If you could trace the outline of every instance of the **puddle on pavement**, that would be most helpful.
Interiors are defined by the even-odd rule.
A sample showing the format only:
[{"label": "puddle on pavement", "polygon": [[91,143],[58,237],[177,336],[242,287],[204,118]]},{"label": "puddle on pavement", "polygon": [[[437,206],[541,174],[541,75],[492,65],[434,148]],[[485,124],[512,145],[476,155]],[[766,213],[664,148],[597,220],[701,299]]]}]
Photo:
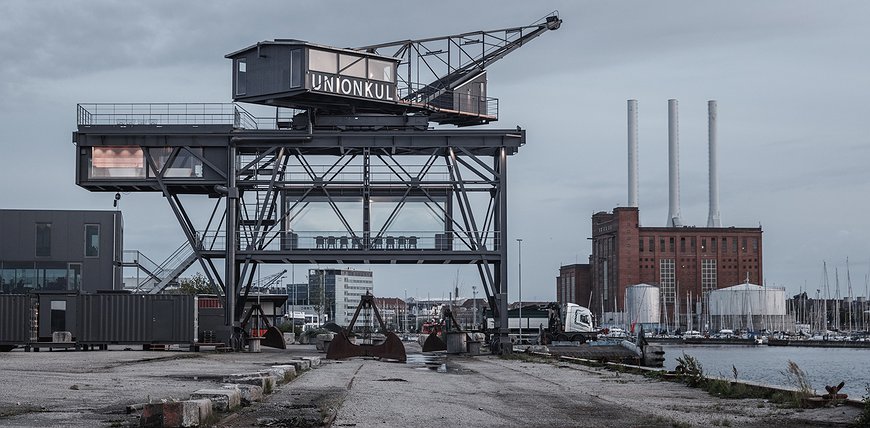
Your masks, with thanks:
[{"label": "puddle on pavement", "polygon": [[420,365],[423,367],[415,367],[419,370],[431,370],[440,373],[448,373],[448,366],[444,361],[446,356],[439,354],[432,355],[420,354],[409,354],[407,357],[406,364],[411,365]]}]

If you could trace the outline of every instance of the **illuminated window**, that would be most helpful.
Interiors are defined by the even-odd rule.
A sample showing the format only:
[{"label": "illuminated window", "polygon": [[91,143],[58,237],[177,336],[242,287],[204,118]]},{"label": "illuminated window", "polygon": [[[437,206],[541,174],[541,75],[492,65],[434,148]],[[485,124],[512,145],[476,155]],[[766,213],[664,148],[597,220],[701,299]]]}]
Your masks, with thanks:
[{"label": "illuminated window", "polygon": [[327,73],[336,74],[338,70],[338,61],[336,53],[313,49],[309,49],[308,53],[309,59],[308,58],[309,70],[314,71],[318,71]]},{"label": "illuminated window", "polygon": [[368,78],[374,80],[395,83],[396,79],[394,72],[393,63],[374,59],[368,59]]},{"label": "illuminated window", "polygon": [[355,56],[343,54],[339,56],[339,74],[349,76],[362,78],[366,78],[366,62],[364,57]]}]

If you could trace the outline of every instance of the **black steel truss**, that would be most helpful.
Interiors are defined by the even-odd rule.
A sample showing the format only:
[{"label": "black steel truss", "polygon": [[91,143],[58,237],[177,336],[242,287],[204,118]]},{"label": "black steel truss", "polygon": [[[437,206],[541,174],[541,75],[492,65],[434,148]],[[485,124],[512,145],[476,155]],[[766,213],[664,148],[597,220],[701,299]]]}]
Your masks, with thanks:
[{"label": "black steel truss", "polygon": [[[91,179],[84,173],[86,157],[80,157],[78,185],[93,190],[160,191],[172,209],[206,277],[220,288],[225,298],[228,324],[237,325],[260,263],[352,264],[475,264],[490,305],[499,321],[499,336],[503,344],[507,343],[507,319],[499,316],[506,312],[507,244],[506,212],[507,156],[514,154],[524,142],[523,130],[452,130],[353,132],[321,132],[234,130],[196,134],[188,131],[167,133],[163,127],[142,126],[133,129],[108,126],[81,127],[74,137],[82,154],[92,147],[141,145],[149,175],[136,179]],[[403,209],[410,202],[420,202],[443,225],[426,245],[418,244],[414,235],[414,244],[380,245],[392,235],[392,227]],[[292,224],[306,206],[326,203],[342,226],[341,243],[317,245],[315,236],[305,243],[287,225]],[[180,196],[200,194],[216,198],[205,228],[196,228]],[[191,153],[202,163],[203,178],[171,178],[166,172],[181,153]],[[393,204],[385,219],[375,223],[371,211],[372,200]],[[204,147],[224,153],[225,165],[199,153]],[[362,210],[349,213],[340,203],[349,200],[360,202]],[[166,157],[162,164],[156,160],[155,149]],[[225,270],[222,276],[215,262],[223,261]]]}]

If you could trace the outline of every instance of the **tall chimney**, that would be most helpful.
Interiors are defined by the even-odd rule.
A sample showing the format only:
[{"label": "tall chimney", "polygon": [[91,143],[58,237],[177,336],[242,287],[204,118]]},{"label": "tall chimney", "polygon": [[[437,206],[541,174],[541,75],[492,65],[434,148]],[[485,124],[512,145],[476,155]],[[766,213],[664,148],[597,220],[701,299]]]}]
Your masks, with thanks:
[{"label": "tall chimney", "polygon": [[667,227],[675,227],[682,226],[679,197],[679,158],[678,125],[678,102],[675,98],[668,100],[668,112],[669,122],[668,126],[669,140],[669,211],[667,223]]},{"label": "tall chimney", "polygon": [[711,99],[708,103],[708,121],[709,167],[709,211],[707,227],[721,227],[719,207],[719,195],[717,156],[717,102]]},{"label": "tall chimney", "polygon": [[638,207],[638,148],[637,105],[637,100],[631,99],[627,101],[628,127],[628,207]]}]

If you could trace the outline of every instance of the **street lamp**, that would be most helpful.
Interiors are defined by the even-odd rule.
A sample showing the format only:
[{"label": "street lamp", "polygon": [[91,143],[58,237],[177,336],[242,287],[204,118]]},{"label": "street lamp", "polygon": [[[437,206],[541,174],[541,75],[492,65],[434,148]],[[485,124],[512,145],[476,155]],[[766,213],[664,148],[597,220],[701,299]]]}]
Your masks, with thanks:
[{"label": "street lamp", "polygon": [[522,244],[523,238],[517,238],[519,254],[518,252],[518,288],[519,310],[519,341],[522,345]]}]

